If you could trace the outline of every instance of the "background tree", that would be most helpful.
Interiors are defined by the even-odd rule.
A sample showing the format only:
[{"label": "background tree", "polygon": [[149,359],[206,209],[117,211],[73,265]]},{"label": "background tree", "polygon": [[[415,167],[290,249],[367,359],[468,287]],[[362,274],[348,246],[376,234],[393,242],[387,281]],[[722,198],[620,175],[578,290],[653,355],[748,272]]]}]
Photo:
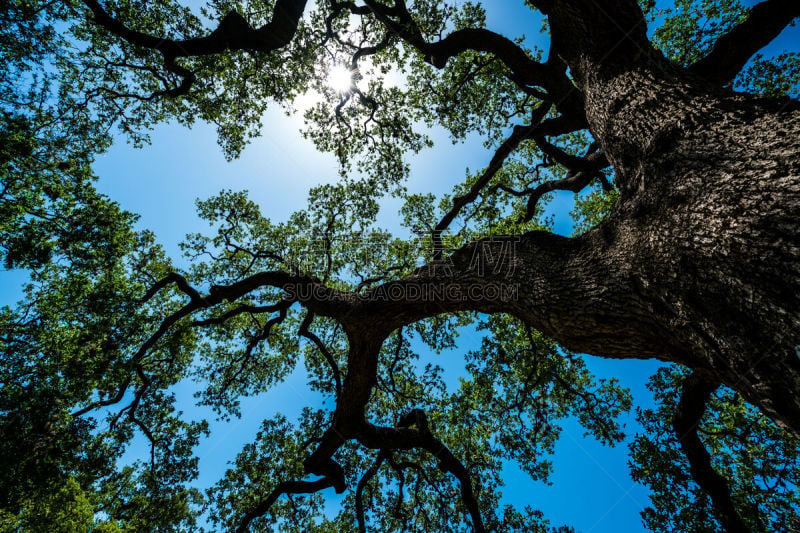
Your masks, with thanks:
[{"label": "background tree", "polygon": [[[654,488],[653,506],[644,516],[651,528],[765,530],[797,521],[794,470],[800,403],[797,397],[800,300],[798,140],[797,53],[752,58],[800,14],[797,1],[767,0],[748,10],[737,2],[677,2],[675,6],[629,0],[525,2],[544,16],[548,49],[531,49],[484,28],[484,8],[428,0],[343,2],[210,2],[199,17],[173,2],[9,2],[2,16],[3,44],[0,248],[7,265],[27,268],[32,275],[23,303],[2,314],[2,520],[5,528],[47,528],[54,521],[103,531],[193,528],[203,497],[189,485],[197,470],[192,448],[207,426],[182,420],[169,387],[191,377],[201,384],[200,400],[223,416],[238,416],[239,399],[280,383],[302,359],[310,373],[309,386],[333,400],[333,409],[308,409],[295,425],[280,417],[264,421],[261,433],[204,499],[216,529],[309,530],[375,529],[541,531],[552,529],[536,509],[499,508],[501,459],[515,460],[535,479],[546,479],[561,418],[575,415],[589,434],[610,445],[623,438],[616,416],[630,408],[630,395],[616,382],[595,380],[575,352],[618,358],[659,358],[692,370],[661,372],[652,383],[664,406],[640,414],[648,433],[633,445],[634,473]],[[93,190],[90,164],[117,130],[139,144],[155,122],[205,120],[217,124],[223,151],[233,158],[259,129],[268,102],[286,105],[308,90],[323,95],[306,116],[308,137],[341,161],[341,180],[309,191],[309,206],[282,223],[267,220],[243,193],[225,192],[197,205],[217,233],[187,237],[188,270],[174,268],[149,233],[132,230],[135,218]],[[495,151],[489,163],[444,198],[405,194],[406,155],[431,144],[422,125],[441,125],[457,140],[480,134]],[[454,345],[457,326],[479,321],[487,333],[456,393],[448,392],[436,366],[419,367],[409,339],[419,339],[435,351]],[[576,210],[580,234],[568,239],[549,232],[540,201],[552,190],[587,191]],[[387,194],[403,198],[403,224],[424,236],[413,244],[375,226],[380,200]],[[152,451],[146,461],[118,468],[115,462],[135,434],[145,435]],[[321,489],[346,493],[340,514],[323,517]],[[351,87],[333,89],[325,74],[338,64],[350,68]],[[451,297],[413,298],[408,295],[443,287]],[[476,267],[475,256],[496,258],[484,271]],[[403,83],[391,84],[391,71],[405,71]],[[659,28],[648,38],[647,19]]]}]

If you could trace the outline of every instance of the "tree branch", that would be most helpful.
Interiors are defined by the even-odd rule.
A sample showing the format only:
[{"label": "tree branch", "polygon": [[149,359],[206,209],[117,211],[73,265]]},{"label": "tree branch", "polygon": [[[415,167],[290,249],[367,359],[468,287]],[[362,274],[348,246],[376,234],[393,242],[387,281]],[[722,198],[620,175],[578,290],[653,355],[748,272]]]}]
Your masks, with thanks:
[{"label": "tree branch", "polygon": [[276,304],[265,306],[256,306],[245,304],[241,305],[218,316],[202,320],[193,321],[190,325],[193,327],[204,327],[222,324],[228,320],[243,313],[247,313],[252,315],[259,314],[270,313],[281,310],[285,304],[280,302]]},{"label": "tree branch", "polygon": [[568,174],[565,178],[558,180],[552,180],[542,183],[533,190],[530,193],[526,207],[526,211],[522,219],[523,222],[530,221],[535,214],[538,201],[546,194],[553,191],[570,191],[576,193],[580,192],[589,185],[597,177],[598,173],[580,172],[575,174]]},{"label": "tree branch", "polygon": [[[302,300],[303,305],[313,311],[318,311],[328,316],[337,316],[347,313],[355,299],[352,295],[328,288],[315,278],[302,275],[294,275],[280,271],[264,271],[225,286],[211,286],[208,294],[203,296],[179,273],[170,273],[151,287],[140,301],[145,302],[171,283],[175,283],[190,298],[189,302],[176,311],[164,318],[158,328],[139,348],[130,359],[130,364],[137,364],[146,356],[148,352],[170,329],[182,319],[204,309],[208,309],[226,301],[234,301],[260,288],[271,287],[286,291],[288,297],[275,304],[274,308],[283,312],[294,302]],[[115,404],[121,402],[132,378],[128,378],[121,386],[114,397],[93,402],[89,405],[74,412],[72,417],[79,417],[97,408]],[[195,321],[191,326],[204,326],[234,315],[247,310],[240,308],[208,321]],[[270,307],[261,310],[274,309]]]},{"label": "tree branch", "polygon": [[250,511],[244,515],[238,528],[236,533],[246,533],[251,522],[256,519],[264,515],[269,509],[282,495],[297,494],[306,494],[318,492],[326,488],[334,486],[334,480],[328,477],[324,477],[314,481],[285,481],[281,483],[262,500]]},{"label": "tree branch", "polygon": [[306,4],[307,0],[276,0],[271,21],[263,26],[254,29],[237,11],[230,11],[220,21],[218,27],[206,36],[180,40],[167,39],[138,31],[130,28],[107,12],[97,0],[84,0],[83,2],[91,12],[94,23],[131,44],[160,52],[163,56],[165,68],[183,79],[178,87],[164,92],[172,96],[184,95],[188,92],[195,80],[195,74],[176,63],[176,58],[210,55],[220,53],[226,50],[243,50],[269,52],[286,46],[295,35]]},{"label": "tree branch", "polygon": [[364,510],[363,495],[364,488],[377,473],[384,460],[388,456],[388,452],[381,450],[373,463],[360,479],[357,485],[355,497],[356,513],[359,531],[361,533],[366,533],[366,523]]},{"label": "tree branch", "polygon": [[717,85],[724,85],[731,82],[755,53],[776,38],[795,18],[800,17],[800,3],[796,0],[767,0],[754,6],[746,20],[719,38],[710,52],[704,57],[688,68],[690,71]]},{"label": "tree branch", "polygon": [[725,478],[713,469],[710,455],[699,437],[697,429],[705,412],[709,397],[720,385],[707,381],[696,374],[692,374],[685,380],[679,403],[672,424],[682,450],[688,461],[692,478],[711,498],[714,510],[720,521],[729,533],[745,533],[749,531],[738,512],[732,498],[730,486]]},{"label": "tree branch", "polygon": [[[441,236],[464,207],[476,200],[480,193],[499,171],[509,156],[527,139],[533,139],[539,144],[538,139],[543,139],[545,135],[557,135],[564,132],[563,130],[572,131],[580,128],[564,116],[543,120],[552,105],[544,102],[533,111],[530,125],[521,125],[515,126],[510,136],[498,147],[488,165],[481,175],[465,194],[454,198],[452,207],[437,224],[432,233],[434,261],[441,260],[443,252]],[[551,145],[552,149],[559,150]]]},{"label": "tree branch", "polygon": [[[458,215],[463,208],[475,200],[483,189],[502,167],[504,163],[513,151],[517,149],[522,142],[532,136],[535,125],[528,126],[516,126],[511,134],[498,148],[487,166],[481,175],[465,194],[454,198],[452,207],[440,220],[435,227],[433,234],[433,259],[439,261],[442,257],[443,249],[441,235]],[[547,112],[549,105],[539,106],[544,109],[542,115]]]},{"label": "tree branch", "polygon": [[[478,502],[473,491],[469,473],[465,466],[455,456],[443,442],[432,435],[424,412],[419,409],[415,409],[399,418],[397,428],[377,427],[365,421],[356,437],[361,444],[369,448],[384,450],[395,450],[420,448],[429,452],[438,460],[440,469],[451,474],[458,479],[460,485],[462,500],[470,515],[474,531],[480,533],[485,531]],[[416,425],[416,429],[411,428]]]},{"label": "tree branch", "polygon": [[596,143],[592,144],[584,156],[577,156],[570,154],[547,141],[544,135],[534,130],[533,138],[538,146],[544,154],[560,165],[575,173],[580,172],[596,172],[610,165],[605,155],[601,151],[597,151],[599,147]]},{"label": "tree branch", "polygon": [[[548,94],[548,99],[556,105],[560,112],[573,117],[585,117],[581,93],[567,77],[565,64],[553,53],[545,64],[532,59],[522,47],[504,36],[483,28],[467,28],[454,31],[441,40],[427,43],[403,0],[396,0],[391,7],[372,0],[364,0],[365,4],[388,29],[422,54],[427,62],[436,68],[441,69],[445,67],[449,59],[466,51],[473,51],[491,54],[504,64],[510,71],[509,78],[526,91],[535,86],[544,88]],[[351,4],[350,10],[354,13],[364,13],[359,7]]]},{"label": "tree branch", "polygon": [[145,303],[151,299],[157,293],[168,285],[172,283],[176,284],[180,290],[186,294],[193,301],[198,301],[202,299],[198,291],[192,288],[184,276],[176,272],[171,272],[154,284],[145,294],[140,300],[140,303]]},{"label": "tree branch", "polygon": [[312,341],[323,356],[331,369],[335,384],[335,392],[337,401],[341,396],[342,389],[341,380],[341,375],[340,370],[333,356],[325,345],[317,335],[310,331],[310,326],[314,319],[314,313],[308,312],[299,329],[299,334],[304,337]]}]

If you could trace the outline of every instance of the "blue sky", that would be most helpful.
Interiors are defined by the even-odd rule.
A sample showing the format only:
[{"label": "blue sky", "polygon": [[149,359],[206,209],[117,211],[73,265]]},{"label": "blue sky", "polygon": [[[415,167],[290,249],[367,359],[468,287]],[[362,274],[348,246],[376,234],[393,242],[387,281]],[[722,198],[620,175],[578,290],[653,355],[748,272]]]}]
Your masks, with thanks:
[{"label": "blue sky", "polygon": [[[317,153],[309,141],[300,136],[301,117],[286,117],[281,110],[274,106],[265,114],[262,136],[249,145],[238,160],[226,162],[216,142],[214,127],[200,123],[190,129],[170,124],[158,126],[153,132],[151,144],[139,150],[121,142],[99,157],[94,167],[99,179],[98,188],[128,210],[141,215],[139,227],[153,230],[172,257],[179,258],[178,244],[188,232],[202,232],[207,226],[196,217],[194,199],[212,196],[222,189],[247,190],[269,218],[282,221],[293,211],[304,207],[308,188],[337,178],[336,162],[330,155]],[[579,532],[643,532],[639,513],[648,503],[647,490],[629,479],[626,442],[612,449],[585,438],[575,421],[567,421],[554,458],[553,486],[532,482],[512,464],[506,470],[506,502],[539,508],[554,525],[573,525]],[[321,398],[307,390],[302,367],[280,386],[266,394],[242,401],[242,419],[226,423],[212,423],[212,435],[198,446],[197,453],[200,458],[200,486],[208,486],[218,479],[242,445],[253,438],[262,419],[279,411],[293,419],[304,405],[317,405]],[[411,158],[412,173],[406,187],[412,192],[445,193],[464,177],[467,166],[474,171],[486,166],[491,156],[477,137],[455,146],[441,132],[433,131],[437,147]],[[636,406],[650,406],[653,400],[643,385],[659,365],[653,361],[618,361],[587,357],[588,366],[599,377],[616,377],[632,389]],[[492,0],[488,4],[488,27],[505,34],[537,36],[541,22],[520,1]],[[430,357],[455,376],[463,365],[463,352],[476,347],[480,337],[472,329],[463,330],[459,349]],[[567,235],[571,232],[567,214],[572,206],[572,193],[558,195],[548,207],[556,217],[556,230]],[[192,404],[193,383],[182,384],[175,389],[181,407],[189,417],[214,416]],[[3,273],[0,303],[11,303],[18,295],[16,288],[24,277],[18,273]],[[397,203],[388,203],[381,215],[382,226],[397,230]],[[772,45],[770,50],[781,50],[798,40],[798,28],[793,28]],[[638,429],[632,414],[624,418],[630,438]],[[129,458],[145,451],[138,445],[131,448]]]}]

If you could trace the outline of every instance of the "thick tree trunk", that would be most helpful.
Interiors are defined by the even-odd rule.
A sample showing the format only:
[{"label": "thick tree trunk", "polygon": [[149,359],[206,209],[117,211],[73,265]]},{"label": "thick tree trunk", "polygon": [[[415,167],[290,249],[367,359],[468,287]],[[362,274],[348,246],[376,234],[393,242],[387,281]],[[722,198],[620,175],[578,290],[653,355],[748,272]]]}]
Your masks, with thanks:
[{"label": "thick tree trunk", "polygon": [[[622,195],[612,219],[582,239],[609,275],[612,308],[606,299],[596,302],[612,317],[625,297],[617,291],[627,291],[631,328],[669,360],[683,363],[735,389],[795,432],[800,433],[800,270],[800,115],[796,101],[768,101],[719,91],[669,63],[648,45],[640,12],[633,1],[613,0],[599,3],[579,0],[557,3],[550,15],[554,44],[560,46],[583,91],[590,128],[614,168]],[[614,13],[616,24],[597,25],[609,13]],[[601,346],[589,353],[603,353],[613,346]]]},{"label": "thick tree trunk", "polygon": [[[608,255],[630,276],[637,290],[637,299],[648,303],[650,314],[666,328],[677,349],[669,358],[685,363],[742,392],[749,400],[800,432],[800,402],[797,393],[800,382],[800,363],[796,349],[800,344],[800,206],[800,122],[797,111],[784,112],[744,98],[712,98],[683,93],[683,98],[663,98],[650,122],[656,125],[651,143],[643,144],[641,157],[625,162],[627,148],[617,141],[638,118],[608,126],[616,132],[601,139],[614,160],[625,193],[616,214],[603,231],[613,235]],[[611,100],[616,96],[613,84],[608,84],[606,93]]]}]

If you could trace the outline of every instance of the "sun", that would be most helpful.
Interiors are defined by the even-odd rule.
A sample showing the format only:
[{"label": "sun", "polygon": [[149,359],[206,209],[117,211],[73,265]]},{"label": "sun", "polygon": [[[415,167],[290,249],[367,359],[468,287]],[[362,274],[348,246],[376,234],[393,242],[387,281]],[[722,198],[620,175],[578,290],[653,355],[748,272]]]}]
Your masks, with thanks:
[{"label": "sun", "polygon": [[351,89],[353,81],[353,76],[350,69],[342,65],[335,65],[330,70],[328,76],[328,83],[331,88],[338,92],[342,93],[347,92]]}]

